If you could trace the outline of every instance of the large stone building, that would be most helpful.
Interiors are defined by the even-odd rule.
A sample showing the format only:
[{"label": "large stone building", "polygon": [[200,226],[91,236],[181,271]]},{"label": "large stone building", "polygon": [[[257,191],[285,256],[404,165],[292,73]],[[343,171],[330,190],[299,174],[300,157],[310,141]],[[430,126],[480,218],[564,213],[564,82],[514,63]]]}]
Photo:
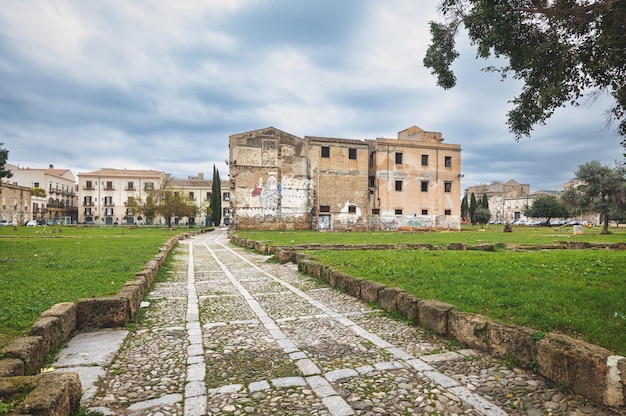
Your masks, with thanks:
[{"label": "large stone building", "polygon": [[71,170],[55,168],[52,164],[47,168],[37,168],[21,167],[7,163],[6,168],[12,172],[13,176],[9,179],[11,183],[26,187],[34,190],[38,188],[43,196],[32,196],[32,206],[29,211],[29,219],[39,220],[48,219],[52,220],[57,219],[63,219],[68,222],[76,222],[78,218],[78,194],[76,188],[76,180]]},{"label": "large stone building", "polygon": [[231,226],[240,229],[287,229],[350,230],[393,229],[401,227],[459,229],[460,222],[460,145],[444,144],[441,133],[425,131],[414,126],[399,133],[397,139],[379,138],[372,140],[345,139],[307,136],[300,138],[272,127],[230,136]]}]

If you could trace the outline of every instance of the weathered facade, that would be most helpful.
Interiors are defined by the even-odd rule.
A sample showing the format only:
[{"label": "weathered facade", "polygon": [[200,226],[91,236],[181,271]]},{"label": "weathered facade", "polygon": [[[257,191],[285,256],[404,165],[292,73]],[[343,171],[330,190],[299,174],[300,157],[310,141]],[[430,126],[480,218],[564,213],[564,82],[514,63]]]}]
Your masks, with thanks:
[{"label": "weathered facade", "polygon": [[415,126],[398,133],[398,139],[378,138],[374,140],[362,140],[307,136],[300,138],[271,127],[262,129],[230,136],[231,226],[238,229],[313,230],[353,231],[379,229],[397,229],[401,227],[459,229],[460,222],[460,145],[443,144],[442,133],[427,132]]},{"label": "weathered facade", "polygon": [[31,204],[31,188],[21,186],[6,182],[1,183],[0,196],[0,220],[11,222],[14,226],[23,225],[27,221],[31,219],[31,214],[30,210]]},{"label": "weathered facade", "polygon": [[[180,192],[196,205],[197,209],[197,216],[192,218],[174,218],[172,222],[176,225],[187,223],[187,224],[210,225],[210,216],[206,214],[210,204],[213,180],[205,179],[203,173],[198,173],[198,176],[190,176],[186,179],[179,179],[173,178],[167,186],[176,192]],[[228,180],[221,180],[221,191],[222,221],[221,225],[229,226],[230,221],[230,193]]]}]

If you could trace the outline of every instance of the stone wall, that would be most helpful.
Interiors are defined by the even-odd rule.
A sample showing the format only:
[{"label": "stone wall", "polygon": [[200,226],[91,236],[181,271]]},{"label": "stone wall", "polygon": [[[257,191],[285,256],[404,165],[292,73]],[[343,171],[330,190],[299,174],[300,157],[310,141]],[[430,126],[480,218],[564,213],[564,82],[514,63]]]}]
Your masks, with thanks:
[{"label": "stone wall", "polygon": [[[560,334],[550,333],[545,334],[531,328],[500,323],[481,315],[458,311],[454,305],[430,299],[422,299],[401,289],[387,287],[379,283],[351,276],[325,265],[318,263],[297,250],[308,249],[441,249],[427,244],[381,245],[358,245],[336,246],[316,244],[294,247],[279,247],[231,236],[232,242],[266,253],[274,254],[279,261],[297,263],[300,271],[324,281],[328,284],[368,303],[376,303],[385,311],[398,311],[408,319],[441,335],[451,337],[471,347],[488,353],[498,358],[513,359],[523,368],[529,369],[590,399],[615,408],[624,408],[626,401],[626,358],[601,347]],[[461,250],[473,249],[495,251],[495,244],[484,244],[473,246],[459,243],[450,245],[444,249]],[[626,243],[593,245],[585,242],[585,248],[626,250]],[[583,248],[565,243],[547,246],[552,249]]]},{"label": "stone wall", "polygon": [[20,414],[63,416],[69,416],[79,405],[82,389],[78,375],[74,373],[47,373],[37,374],[43,365],[44,359],[70,338],[75,331],[91,328],[102,328],[123,327],[136,312],[171,250],[180,241],[198,232],[182,234],[172,238],[161,246],[158,253],[114,296],[80,299],[75,302],[67,302],[59,303],[44,311],[32,326],[28,336],[18,338],[0,350],[0,397],[7,400],[29,392],[25,400],[21,401],[16,411]]}]

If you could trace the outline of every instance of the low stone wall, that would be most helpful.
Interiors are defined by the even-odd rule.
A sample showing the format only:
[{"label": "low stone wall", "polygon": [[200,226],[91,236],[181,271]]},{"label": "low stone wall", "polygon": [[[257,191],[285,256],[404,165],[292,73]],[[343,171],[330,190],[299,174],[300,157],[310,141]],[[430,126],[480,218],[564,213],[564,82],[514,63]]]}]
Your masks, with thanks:
[{"label": "low stone wall", "polygon": [[55,305],[41,314],[31,328],[28,336],[18,338],[0,350],[0,398],[9,400],[29,392],[25,400],[21,401],[14,414],[69,416],[79,405],[82,389],[78,375],[74,373],[46,373],[38,374],[44,362],[45,357],[53,353],[62,343],[67,342],[76,330],[91,328],[104,328],[123,327],[134,315],[155,279],[160,268],[166,260],[169,253],[178,242],[202,231],[182,233],[170,239],[160,247],[159,252],[114,296],[80,299],[75,302],[64,302]]},{"label": "low stone wall", "polygon": [[[317,278],[367,303],[377,303],[383,310],[399,312],[408,319],[441,335],[451,337],[471,347],[488,353],[498,358],[515,360],[521,367],[535,371],[548,379],[565,386],[591,400],[616,408],[623,408],[626,403],[626,357],[617,355],[606,349],[564,335],[552,333],[545,334],[530,328],[494,322],[485,316],[458,311],[454,305],[434,300],[422,299],[399,288],[387,287],[379,283],[352,276],[317,262],[296,250],[307,249],[400,249],[405,248],[425,249],[441,249],[430,245],[375,245],[351,246],[311,245],[292,247],[268,246],[262,243],[231,236],[233,242],[266,253],[274,254],[279,261],[297,263],[300,271]],[[564,249],[607,249],[626,250],[626,243],[606,245],[564,243],[545,248]],[[462,250],[474,249],[492,251],[497,247],[491,243],[473,246],[454,242],[445,249]]]}]

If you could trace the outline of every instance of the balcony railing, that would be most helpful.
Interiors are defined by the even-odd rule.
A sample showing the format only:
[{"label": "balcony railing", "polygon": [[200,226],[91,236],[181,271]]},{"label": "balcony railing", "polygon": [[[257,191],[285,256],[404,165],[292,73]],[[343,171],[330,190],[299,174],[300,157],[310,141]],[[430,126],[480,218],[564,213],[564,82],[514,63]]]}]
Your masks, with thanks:
[{"label": "balcony railing", "polygon": [[95,203],[92,201],[84,201],[82,205],[85,206],[91,207],[95,206]]},{"label": "balcony railing", "polygon": [[84,187],[83,185],[83,190],[95,190],[94,186],[92,185],[85,185]]},{"label": "balcony railing", "polygon": [[113,186],[106,186],[102,189],[107,190],[115,190],[115,187]]},{"label": "balcony railing", "polygon": [[136,187],[132,186],[130,187],[125,187],[125,190],[128,191],[137,191],[138,189]]},{"label": "balcony railing", "polygon": [[111,201],[107,202],[106,200],[103,205],[106,207],[110,207],[115,206],[115,203]]}]

